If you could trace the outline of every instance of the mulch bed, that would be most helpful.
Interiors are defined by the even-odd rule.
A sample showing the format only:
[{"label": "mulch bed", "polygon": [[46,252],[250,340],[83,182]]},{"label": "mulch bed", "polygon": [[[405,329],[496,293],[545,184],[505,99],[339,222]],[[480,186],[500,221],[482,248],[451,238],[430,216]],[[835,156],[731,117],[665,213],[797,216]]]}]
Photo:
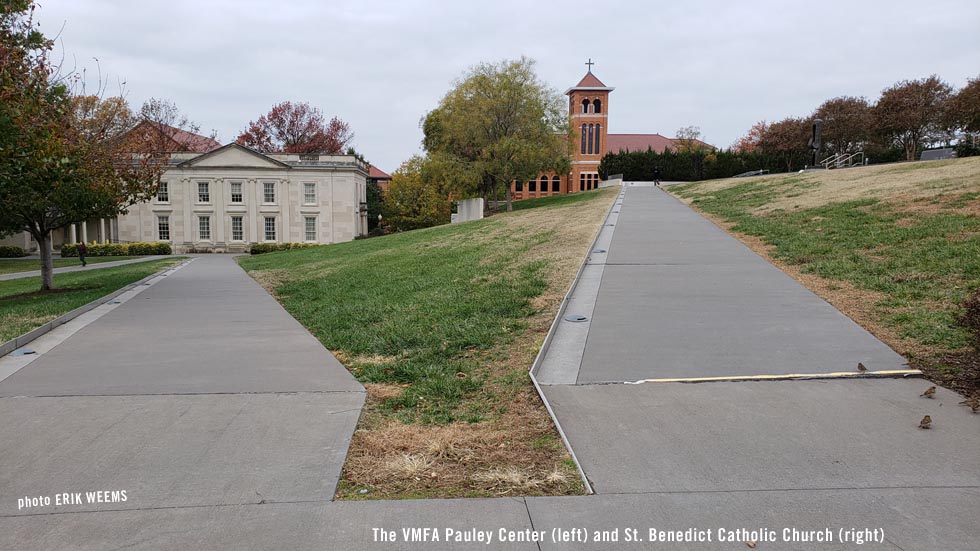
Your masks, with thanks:
[{"label": "mulch bed", "polygon": [[980,351],[968,351],[970,352],[952,353],[928,358],[911,360],[912,367],[921,370],[927,378],[941,385],[956,391],[968,397],[980,396]]}]

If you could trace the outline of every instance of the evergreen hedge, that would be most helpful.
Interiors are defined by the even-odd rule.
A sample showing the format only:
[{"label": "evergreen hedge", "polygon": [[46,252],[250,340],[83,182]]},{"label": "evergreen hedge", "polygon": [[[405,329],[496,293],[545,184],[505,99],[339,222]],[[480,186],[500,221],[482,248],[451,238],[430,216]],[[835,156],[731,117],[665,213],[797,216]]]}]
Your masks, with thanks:
[{"label": "evergreen hedge", "polygon": [[[168,255],[172,254],[172,250],[171,245],[167,242],[136,242],[132,243],[125,243],[91,244],[87,246],[87,256],[129,256],[152,255]],[[77,244],[71,243],[62,244],[61,251],[61,256],[64,258],[78,256]]]}]

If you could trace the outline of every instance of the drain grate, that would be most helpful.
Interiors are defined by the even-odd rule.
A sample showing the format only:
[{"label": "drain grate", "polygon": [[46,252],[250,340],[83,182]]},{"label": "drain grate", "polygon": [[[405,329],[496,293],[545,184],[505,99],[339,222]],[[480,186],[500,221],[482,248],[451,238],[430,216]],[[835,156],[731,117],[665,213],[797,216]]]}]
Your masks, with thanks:
[{"label": "drain grate", "polygon": [[593,253],[605,253],[608,251],[605,249],[598,248],[593,250]]},{"label": "drain grate", "polygon": [[9,355],[14,356],[18,356],[31,355],[36,354],[36,351],[32,349],[22,348],[17,350],[16,350]]},{"label": "drain grate", "polygon": [[587,316],[579,314],[569,314],[564,317],[565,321],[576,322],[583,322],[588,321],[589,318]]}]

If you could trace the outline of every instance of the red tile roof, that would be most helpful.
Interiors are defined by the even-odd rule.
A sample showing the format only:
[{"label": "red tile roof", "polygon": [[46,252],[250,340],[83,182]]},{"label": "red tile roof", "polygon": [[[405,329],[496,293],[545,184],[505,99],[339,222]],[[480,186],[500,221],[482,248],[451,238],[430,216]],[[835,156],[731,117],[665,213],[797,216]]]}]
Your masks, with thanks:
[{"label": "red tile roof", "polygon": [[658,134],[607,134],[607,152],[612,153],[617,153],[621,150],[626,151],[644,151],[651,149],[656,152],[662,153],[667,149],[674,150],[676,147],[673,140]]},{"label": "red tile roof", "polygon": [[190,152],[195,152],[206,153],[222,146],[219,142],[211,138],[172,127],[167,126],[166,131],[173,140],[186,147]]},{"label": "red tile roof", "polygon": [[390,175],[370,164],[369,169],[369,178],[382,179],[391,179]]},{"label": "red tile roof", "polygon": [[604,88],[607,86],[601,82],[598,78],[589,71],[580,81],[575,87],[576,88],[588,87],[589,88]]},{"label": "red tile roof", "polygon": [[154,144],[153,147],[164,147],[167,152],[177,152],[182,151],[204,153],[220,148],[221,144],[214,139],[183,130],[161,123],[156,123],[144,120],[127,132],[125,136],[137,136],[136,140],[145,140],[156,141],[149,137],[149,132],[156,131],[170,141],[165,144]]}]

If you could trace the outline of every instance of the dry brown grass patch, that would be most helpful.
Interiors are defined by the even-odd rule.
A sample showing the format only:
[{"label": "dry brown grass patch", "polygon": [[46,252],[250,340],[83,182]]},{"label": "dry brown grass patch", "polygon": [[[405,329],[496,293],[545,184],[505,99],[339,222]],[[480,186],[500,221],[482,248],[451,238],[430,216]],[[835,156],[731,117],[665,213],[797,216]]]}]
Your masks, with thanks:
[{"label": "dry brown grass patch", "polygon": [[274,291],[288,281],[289,277],[289,270],[259,270],[250,272],[249,275],[255,280],[268,292],[273,296],[277,296]]}]

